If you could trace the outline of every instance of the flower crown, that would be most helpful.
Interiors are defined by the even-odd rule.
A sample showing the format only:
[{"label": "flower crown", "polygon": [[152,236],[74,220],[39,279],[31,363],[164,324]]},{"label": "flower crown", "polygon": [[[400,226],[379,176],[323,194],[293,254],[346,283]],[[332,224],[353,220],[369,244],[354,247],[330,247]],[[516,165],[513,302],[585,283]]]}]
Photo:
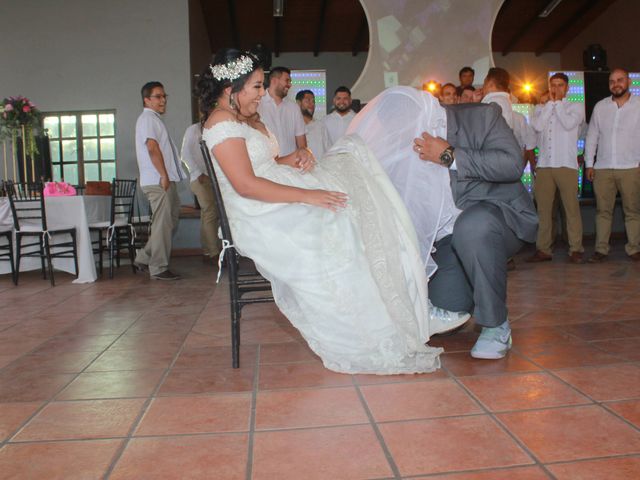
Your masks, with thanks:
[{"label": "flower crown", "polygon": [[241,57],[226,64],[208,65],[214,78],[218,81],[225,79],[232,81],[252,71],[254,63],[252,57],[243,54]]}]

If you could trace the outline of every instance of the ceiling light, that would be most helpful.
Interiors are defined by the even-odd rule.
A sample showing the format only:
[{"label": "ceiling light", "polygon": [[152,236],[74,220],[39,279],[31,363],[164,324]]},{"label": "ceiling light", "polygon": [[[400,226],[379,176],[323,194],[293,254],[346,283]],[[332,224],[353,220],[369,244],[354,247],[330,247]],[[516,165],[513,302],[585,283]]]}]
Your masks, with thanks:
[{"label": "ceiling light", "polygon": [[542,10],[538,16],[538,17],[542,18],[546,18],[561,2],[563,0],[551,0],[547,6]]},{"label": "ceiling light", "polygon": [[273,3],[273,16],[276,17],[283,17],[284,15],[284,0],[274,0]]}]

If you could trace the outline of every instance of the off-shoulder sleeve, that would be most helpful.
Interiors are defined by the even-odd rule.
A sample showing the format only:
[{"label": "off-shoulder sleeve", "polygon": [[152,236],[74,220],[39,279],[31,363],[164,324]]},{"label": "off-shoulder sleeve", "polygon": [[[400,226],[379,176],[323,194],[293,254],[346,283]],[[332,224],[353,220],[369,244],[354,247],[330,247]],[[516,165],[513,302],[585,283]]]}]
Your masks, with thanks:
[{"label": "off-shoulder sleeve", "polygon": [[203,130],[202,136],[210,149],[230,138],[246,138],[247,134],[247,129],[243,124],[233,121],[228,120],[217,123],[213,127]]}]

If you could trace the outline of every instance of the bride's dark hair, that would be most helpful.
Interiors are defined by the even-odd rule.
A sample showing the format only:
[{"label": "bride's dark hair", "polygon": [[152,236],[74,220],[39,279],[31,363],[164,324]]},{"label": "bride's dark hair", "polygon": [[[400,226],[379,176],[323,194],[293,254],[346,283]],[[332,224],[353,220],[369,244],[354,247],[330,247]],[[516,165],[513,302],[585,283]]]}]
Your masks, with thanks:
[{"label": "bride's dark hair", "polygon": [[[249,77],[256,69],[261,68],[258,59],[251,53],[229,48],[225,48],[218,51],[213,57],[210,65],[207,65],[199,78],[196,88],[196,92],[199,102],[199,108],[204,121],[216,105],[225,88],[232,86],[231,94],[239,91],[243,88]],[[233,80],[226,79],[216,80],[213,75],[211,67],[218,65],[226,65],[241,58],[243,56],[250,58],[252,62],[252,67],[250,72],[244,74]]]}]

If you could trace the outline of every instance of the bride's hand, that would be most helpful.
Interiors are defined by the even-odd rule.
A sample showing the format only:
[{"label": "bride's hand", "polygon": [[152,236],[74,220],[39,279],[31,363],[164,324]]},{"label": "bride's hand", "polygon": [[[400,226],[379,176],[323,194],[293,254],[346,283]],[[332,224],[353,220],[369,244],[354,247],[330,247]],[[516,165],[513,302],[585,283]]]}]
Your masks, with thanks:
[{"label": "bride's hand", "polygon": [[306,196],[304,203],[328,209],[335,212],[339,209],[346,208],[348,197],[345,193],[332,191],[320,190],[308,190]]}]

